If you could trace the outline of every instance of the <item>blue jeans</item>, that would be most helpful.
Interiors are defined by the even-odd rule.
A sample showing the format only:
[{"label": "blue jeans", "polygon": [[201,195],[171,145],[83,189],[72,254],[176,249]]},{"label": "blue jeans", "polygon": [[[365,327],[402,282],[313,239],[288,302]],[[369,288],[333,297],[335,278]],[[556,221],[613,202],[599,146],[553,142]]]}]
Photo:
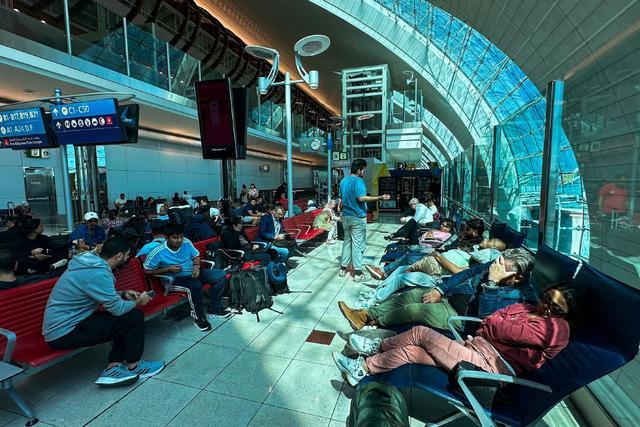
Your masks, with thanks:
[{"label": "blue jeans", "polygon": [[267,247],[272,250],[276,251],[277,255],[277,262],[285,262],[288,260],[289,256],[289,250],[286,248],[273,246],[271,243],[271,245]]},{"label": "blue jeans", "polygon": [[392,294],[406,286],[431,288],[435,286],[435,279],[431,276],[421,272],[407,272],[407,267],[397,269],[376,288],[375,295],[377,301],[384,301]]},{"label": "blue jeans", "polygon": [[360,218],[349,216],[344,216],[342,220],[344,231],[344,237],[341,260],[341,267],[346,268],[351,264],[355,272],[360,272],[362,269],[362,261],[364,252],[366,248],[366,218]]},{"label": "blue jeans", "polygon": [[423,258],[426,254],[418,253],[406,253],[397,260],[386,265],[383,268],[386,276],[392,273],[399,267],[412,264],[418,261]]}]

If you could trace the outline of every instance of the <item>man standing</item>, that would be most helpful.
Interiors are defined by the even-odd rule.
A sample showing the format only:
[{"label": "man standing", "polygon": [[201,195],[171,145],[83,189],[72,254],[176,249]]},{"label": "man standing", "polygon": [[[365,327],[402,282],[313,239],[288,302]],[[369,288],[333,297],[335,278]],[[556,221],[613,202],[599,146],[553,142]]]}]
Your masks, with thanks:
[{"label": "man standing", "polygon": [[[86,252],[75,257],[70,261],[68,269],[58,280],[51,293],[45,311],[42,329],[45,340],[51,348],[58,350],[80,348],[113,341],[106,368],[94,383],[104,386],[126,385],[159,373],[165,366],[163,361],[145,361],[141,359],[145,341],[144,318],[143,313],[136,309],[136,305],[145,305],[152,299],[146,292],[140,293],[129,290],[117,292],[115,288],[115,280],[112,270],[128,262],[130,250],[128,241],[120,237],[112,237],[104,242],[99,256],[94,252]],[[104,307],[105,311],[97,311],[100,306]]]},{"label": "man standing", "polygon": [[339,276],[344,277],[350,264],[353,266],[354,274],[353,280],[357,282],[365,281],[369,279],[362,269],[362,259],[366,244],[366,202],[371,202],[390,199],[390,195],[372,196],[366,196],[366,186],[362,178],[366,172],[367,162],[363,159],[355,159],[351,166],[351,175],[343,179],[340,183],[339,193],[342,200],[344,238]]}]

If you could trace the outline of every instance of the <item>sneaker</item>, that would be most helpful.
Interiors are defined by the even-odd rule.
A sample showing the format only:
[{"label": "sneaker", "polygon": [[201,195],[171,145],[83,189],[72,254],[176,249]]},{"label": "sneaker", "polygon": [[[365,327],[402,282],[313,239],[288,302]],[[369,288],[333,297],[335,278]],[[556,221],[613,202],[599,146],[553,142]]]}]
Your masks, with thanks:
[{"label": "sneaker", "polygon": [[351,386],[355,387],[366,375],[364,368],[364,361],[363,357],[359,357],[356,359],[352,359],[345,356],[338,352],[333,352],[332,357],[338,368],[342,373],[344,378]]},{"label": "sneaker", "polygon": [[385,241],[386,239],[387,241],[392,239],[393,238],[393,234],[388,234],[390,235],[387,235],[383,237]]},{"label": "sneaker", "polygon": [[203,319],[196,319],[194,320],[194,324],[199,330],[204,332],[212,329],[211,325],[206,318],[201,318]]},{"label": "sneaker", "polygon": [[370,265],[365,265],[365,269],[370,273],[372,277],[378,280],[383,280],[385,277],[385,272],[380,268],[376,266]]},{"label": "sneaker", "polygon": [[139,375],[136,373],[127,369],[123,364],[121,364],[103,371],[95,382],[95,384],[106,387],[130,385],[138,381]]},{"label": "sneaker", "polygon": [[345,277],[347,273],[347,269],[345,268],[346,269],[341,268],[338,274],[339,277]]},{"label": "sneaker", "polygon": [[349,343],[353,349],[357,351],[360,354],[366,356],[370,356],[379,352],[381,342],[381,338],[372,339],[362,336],[356,334],[352,334],[349,338]]},{"label": "sneaker", "polygon": [[138,374],[140,379],[151,377],[157,374],[163,370],[165,366],[165,361],[152,361],[140,360],[136,368],[130,371],[130,372]]},{"label": "sneaker", "polygon": [[336,243],[336,240],[332,240],[334,239],[330,240],[327,240],[326,243],[327,244],[331,245]]},{"label": "sneaker", "polygon": [[371,276],[368,274],[364,272],[359,273],[361,274],[355,274],[353,278],[353,281],[356,282],[367,282],[367,281],[371,280]]}]

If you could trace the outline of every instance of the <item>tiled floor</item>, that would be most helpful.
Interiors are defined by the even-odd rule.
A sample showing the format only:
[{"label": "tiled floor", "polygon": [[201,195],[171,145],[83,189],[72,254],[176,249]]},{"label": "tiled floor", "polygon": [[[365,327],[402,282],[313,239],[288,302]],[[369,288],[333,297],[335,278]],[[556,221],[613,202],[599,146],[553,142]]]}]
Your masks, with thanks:
[{"label": "tiled floor", "polygon": [[[342,349],[344,342],[337,334],[328,346],[305,341],[313,329],[330,332],[348,331],[349,327],[337,308],[336,302],[341,299],[351,301],[366,287],[337,276],[341,243],[333,245],[323,245],[299,260],[299,266],[288,276],[291,290],[311,290],[312,294],[294,293],[277,297],[274,307],[285,314],[262,311],[260,324],[250,313],[214,323],[214,331],[205,334],[195,329],[190,321],[151,320],[148,325],[145,358],[162,358],[169,364],[161,374],[131,387],[108,389],[97,388],[93,383],[107,353],[106,345],[92,348],[69,360],[20,382],[17,388],[37,413],[43,425],[70,426],[92,425],[109,426],[209,425],[216,426],[344,426],[354,389],[344,384],[331,358],[331,351]],[[370,224],[366,262],[376,262],[385,245],[382,232],[394,227],[386,224]],[[23,426],[25,420],[7,396],[0,395],[0,425]],[[564,405],[560,405],[545,417],[542,425],[557,426],[576,425]],[[411,425],[422,425],[416,419]]]}]

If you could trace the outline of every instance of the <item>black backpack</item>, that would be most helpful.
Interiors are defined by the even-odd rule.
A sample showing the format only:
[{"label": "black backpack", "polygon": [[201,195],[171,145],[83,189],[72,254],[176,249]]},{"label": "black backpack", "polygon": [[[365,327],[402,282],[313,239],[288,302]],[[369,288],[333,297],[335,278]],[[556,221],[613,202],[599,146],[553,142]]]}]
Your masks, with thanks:
[{"label": "black backpack", "polygon": [[260,267],[251,269],[240,271],[232,275],[230,281],[230,292],[231,306],[239,310],[243,309],[257,315],[262,309],[269,309],[273,306],[273,301],[267,275],[267,270],[263,267]]}]

